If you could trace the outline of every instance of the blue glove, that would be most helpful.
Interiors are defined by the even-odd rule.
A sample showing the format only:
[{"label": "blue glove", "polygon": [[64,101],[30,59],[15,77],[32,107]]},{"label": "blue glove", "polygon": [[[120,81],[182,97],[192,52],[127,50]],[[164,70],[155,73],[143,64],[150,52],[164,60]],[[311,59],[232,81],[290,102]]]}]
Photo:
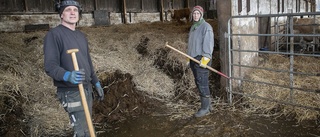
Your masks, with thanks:
[{"label": "blue glove", "polygon": [[102,87],[101,86],[100,82],[97,82],[95,85],[95,87],[98,93],[99,99],[101,102],[104,98],[104,91]]},{"label": "blue glove", "polygon": [[68,71],[64,74],[63,79],[65,81],[67,81],[73,84],[78,84],[83,83],[81,82],[85,80],[85,73],[83,69],[82,70],[76,71],[71,71],[73,72]]}]

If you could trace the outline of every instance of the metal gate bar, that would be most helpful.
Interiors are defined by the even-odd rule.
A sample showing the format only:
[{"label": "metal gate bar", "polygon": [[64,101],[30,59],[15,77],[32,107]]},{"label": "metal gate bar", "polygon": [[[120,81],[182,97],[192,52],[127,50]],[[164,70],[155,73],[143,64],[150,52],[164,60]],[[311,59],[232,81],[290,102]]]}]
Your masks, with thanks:
[{"label": "metal gate bar", "polygon": [[[228,33],[224,34],[227,39],[228,46],[229,76],[227,91],[228,91],[228,100],[232,105],[233,99],[233,95],[237,94],[246,97],[252,97],[268,101],[304,108],[320,111],[320,107],[315,107],[303,105],[297,103],[292,99],[294,90],[302,91],[308,93],[320,93],[320,89],[317,90],[313,89],[307,89],[294,87],[293,83],[295,75],[314,76],[319,76],[320,74],[316,72],[307,72],[309,73],[295,72],[294,69],[294,56],[302,56],[320,58],[320,54],[312,54],[298,53],[294,52],[294,44],[293,37],[320,37],[320,34],[312,33],[314,34],[293,34],[293,23],[292,18],[295,16],[303,17],[301,16],[313,16],[320,15],[320,13],[288,13],[286,14],[278,14],[256,15],[232,16],[228,21]],[[266,68],[241,64],[241,59],[239,59],[240,61],[236,63],[233,57],[237,55],[241,58],[241,55],[243,55],[247,52],[249,53],[264,54],[272,54],[287,55],[289,56],[290,64],[289,70],[279,70],[270,68]],[[232,29],[232,21],[235,19],[245,18],[243,19],[252,18],[258,18],[261,17],[274,17],[274,25],[270,26],[274,28],[274,34],[252,34],[236,33]],[[245,81],[260,84],[262,84],[289,89],[290,91],[290,101],[283,101],[270,98],[267,98],[255,95],[243,93],[234,89],[237,89],[236,84],[241,87],[241,83]],[[242,72],[243,68],[258,69],[266,70],[272,72],[288,73],[290,78],[289,85],[290,86],[286,86],[278,84],[252,80],[241,77]],[[275,51],[245,50],[241,49],[241,38],[246,37],[252,37],[250,36],[258,37],[265,36],[274,38],[272,43],[275,47]],[[291,47],[289,52],[279,52],[279,45],[284,44]],[[279,25],[279,18],[287,18],[287,23],[284,25]],[[286,34],[278,33],[281,31],[280,26],[285,27],[286,31],[290,30],[290,33],[284,33]],[[239,77],[235,76],[233,67],[238,67],[239,71]],[[288,38],[286,42],[282,43],[279,41],[280,37]],[[238,46],[238,49],[233,49],[233,46]],[[258,45],[258,43],[250,43],[253,45]],[[233,44],[235,40],[238,45]]]}]

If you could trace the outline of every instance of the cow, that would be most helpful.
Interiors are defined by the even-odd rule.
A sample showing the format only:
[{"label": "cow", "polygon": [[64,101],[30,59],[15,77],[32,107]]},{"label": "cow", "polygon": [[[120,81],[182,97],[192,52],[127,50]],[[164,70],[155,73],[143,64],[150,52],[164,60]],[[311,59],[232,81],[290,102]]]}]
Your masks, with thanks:
[{"label": "cow", "polygon": [[[316,18],[300,18],[294,17],[293,20],[293,26],[294,34],[319,34],[320,32],[320,25],[319,27],[320,20]],[[295,36],[295,42],[299,41],[302,48],[302,51],[309,50],[309,48],[312,48],[314,53],[315,48],[317,48],[316,44],[319,44],[319,38],[316,36],[303,36],[296,38]]]},{"label": "cow", "polygon": [[168,10],[168,13],[171,13],[171,16],[172,20],[178,21],[179,22],[183,22],[180,20],[185,18],[188,24],[188,22],[189,22],[191,18],[190,19],[191,9],[189,8],[185,8],[176,10],[172,9]]},{"label": "cow", "polygon": [[[320,22],[317,18],[300,18],[294,17],[293,20],[293,34],[309,34],[307,35],[315,34],[319,34],[320,32],[320,26],[318,26]],[[307,51],[311,48],[313,52],[316,50],[318,50],[319,38],[316,36],[293,36],[293,38],[295,45],[295,49],[293,50],[303,52]],[[290,42],[290,39],[286,39],[285,37],[285,43]],[[286,31],[282,31],[285,33],[286,33]],[[283,47],[283,48],[287,49],[284,47]]]}]

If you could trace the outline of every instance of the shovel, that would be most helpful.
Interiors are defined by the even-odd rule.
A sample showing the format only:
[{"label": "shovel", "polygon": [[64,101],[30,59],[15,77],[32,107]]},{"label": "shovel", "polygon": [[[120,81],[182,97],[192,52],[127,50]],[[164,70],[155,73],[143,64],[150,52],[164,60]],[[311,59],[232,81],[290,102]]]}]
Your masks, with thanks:
[{"label": "shovel", "polygon": [[[200,60],[199,62],[197,59],[195,59],[192,57],[180,51],[169,45],[168,46],[168,42],[166,42],[166,47],[167,47],[185,56],[191,60],[199,64],[200,64]],[[216,70],[209,66],[206,66],[206,68],[224,77],[228,79],[229,79],[231,78],[226,75]]]},{"label": "shovel", "polygon": [[[89,129],[90,135],[91,137],[95,137],[95,135],[93,125],[91,120],[91,116],[89,110],[86,98],[83,85],[81,82],[80,84],[78,84],[79,89],[82,102],[82,103],[84,110],[86,118],[87,124]],[[68,52],[66,53],[71,54],[72,58],[72,60],[74,67],[74,68],[77,72],[79,69],[77,60],[76,55],[75,53],[79,51],[78,49],[71,49],[66,51]]]}]

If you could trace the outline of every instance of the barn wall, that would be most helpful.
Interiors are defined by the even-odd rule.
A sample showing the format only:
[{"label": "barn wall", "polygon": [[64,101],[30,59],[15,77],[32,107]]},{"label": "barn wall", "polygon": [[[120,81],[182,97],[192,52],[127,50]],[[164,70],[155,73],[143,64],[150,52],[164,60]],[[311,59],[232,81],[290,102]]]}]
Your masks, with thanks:
[{"label": "barn wall", "polygon": [[154,1],[156,0],[151,1],[153,0],[142,0],[142,5],[141,3],[142,7],[141,8],[144,13],[144,11],[151,12],[156,12],[160,11],[160,1],[158,0]]},{"label": "barn wall", "polygon": [[[24,31],[25,24],[26,25],[30,25],[45,24],[49,24],[50,27],[54,27],[60,24],[60,19],[58,14],[41,14],[37,15],[0,15],[0,31],[3,32],[15,32]],[[93,21],[92,15],[87,14],[83,14],[82,18],[79,24],[79,26],[81,26],[92,25]]]},{"label": "barn wall", "polygon": [[[49,24],[50,28],[54,27],[60,24],[60,19],[58,15],[59,14],[43,14],[39,15],[0,15],[0,32],[19,32],[24,31],[26,25],[48,24]],[[160,21],[160,13],[126,13],[127,23],[151,22]],[[90,26],[94,26],[95,22],[92,14],[87,13],[82,15],[82,18],[79,23],[79,27]],[[122,24],[121,13],[110,13],[110,24]]]},{"label": "barn wall", "polygon": [[[50,27],[54,27],[60,23],[60,20],[57,13],[55,11],[54,4],[54,0],[0,0],[0,32],[24,31],[25,25],[49,24]],[[123,0],[77,0],[82,6],[83,11],[82,12],[82,19],[79,24],[79,26],[90,26],[95,25],[95,17],[94,13],[99,13],[94,11],[100,11],[107,12],[109,16],[108,19],[109,25],[116,24],[120,24],[124,22],[122,14],[123,10]],[[126,19],[127,23],[152,22],[156,21],[160,21],[161,0],[126,0]],[[163,4],[164,12],[167,12],[172,6],[176,9],[182,8],[188,5],[192,7],[196,5],[201,5],[207,10],[206,0],[163,0]],[[171,20],[170,16],[164,13],[164,19]]]},{"label": "barn wall", "polygon": [[0,5],[0,11],[3,12],[20,12],[25,11],[24,5],[24,1],[22,0],[0,0],[1,4]]},{"label": "barn wall", "polygon": [[[1,0],[0,9],[0,32],[23,31],[25,25],[49,24],[50,28],[51,27],[55,26],[61,22],[54,8],[54,0],[26,0]],[[83,17],[78,26],[90,26],[95,25],[94,12],[97,11],[104,11],[109,13],[110,24],[118,24],[123,23],[122,8],[123,0],[78,0],[82,6],[83,12]],[[152,22],[156,21],[160,21],[160,9],[161,5],[160,0],[126,0],[126,9],[127,13],[126,15],[127,23]],[[191,8],[196,5],[202,6],[205,10],[205,16],[207,11],[209,11],[210,5],[211,0],[163,0],[163,4],[164,12],[167,12],[169,8],[180,9],[188,6]],[[171,16],[164,13],[164,19],[171,21]]]}]

